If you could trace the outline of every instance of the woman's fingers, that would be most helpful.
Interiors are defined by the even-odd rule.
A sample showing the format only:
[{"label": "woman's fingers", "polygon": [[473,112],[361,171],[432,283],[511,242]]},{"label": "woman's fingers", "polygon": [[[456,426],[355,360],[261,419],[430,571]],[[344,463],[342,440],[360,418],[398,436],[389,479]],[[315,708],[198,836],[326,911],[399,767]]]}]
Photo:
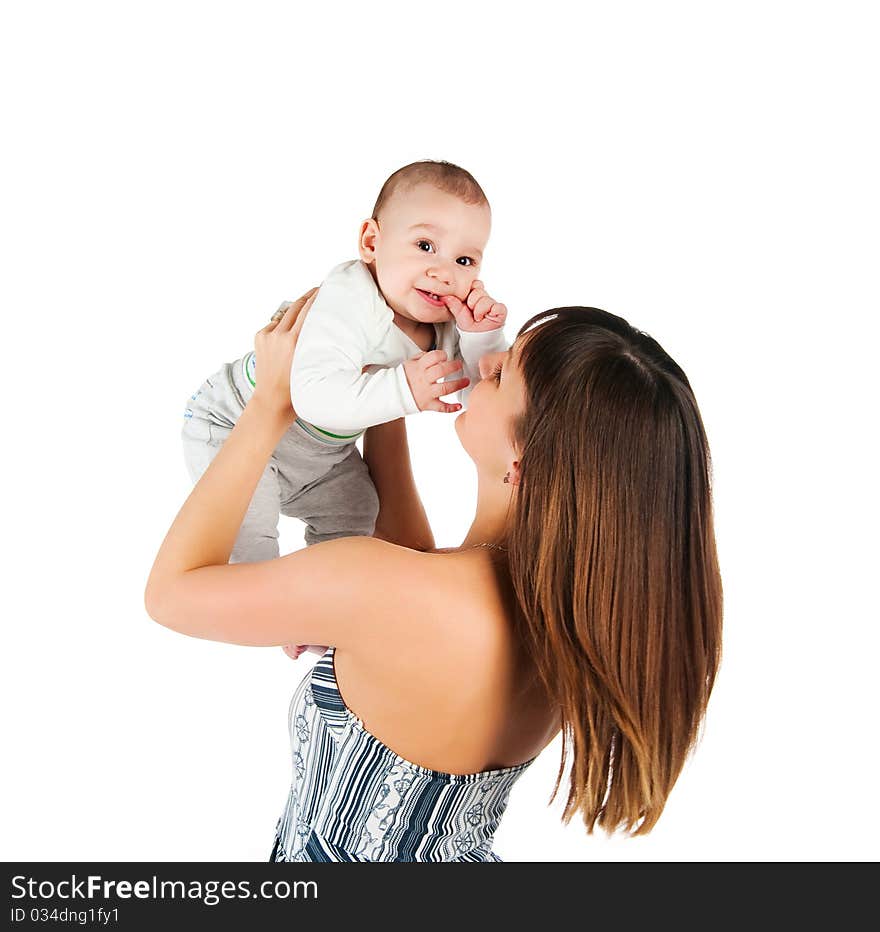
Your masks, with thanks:
[{"label": "woman's fingers", "polygon": [[318,292],[318,288],[314,288],[305,296],[305,300],[292,326],[291,331],[297,339],[307,317],[308,313],[314,302]]},{"label": "woman's fingers", "polygon": [[292,329],[295,323],[301,316],[301,312],[307,311],[306,305],[310,307],[318,290],[319,285],[311,289],[302,296],[290,304],[284,315],[278,323],[278,329],[283,331]]},{"label": "woman's fingers", "polygon": [[294,301],[289,303],[282,313],[282,308],[275,312],[269,322],[260,332],[284,332],[292,329],[298,320],[302,320],[313,303],[320,286],[315,286],[302,296]]}]

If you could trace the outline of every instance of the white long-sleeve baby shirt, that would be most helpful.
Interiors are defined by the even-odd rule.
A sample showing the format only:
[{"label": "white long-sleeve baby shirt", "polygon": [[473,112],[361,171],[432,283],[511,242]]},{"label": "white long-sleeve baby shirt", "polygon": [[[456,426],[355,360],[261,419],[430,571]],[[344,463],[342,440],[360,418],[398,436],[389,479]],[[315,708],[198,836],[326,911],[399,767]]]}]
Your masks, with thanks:
[{"label": "white long-sleeve baby shirt", "polygon": [[[293,359],[291,378],[291,398],[299,419],[318,429],[318,435],[335,443],[353,440],[368,427],[418,412],[402,363],[423,351],[394,324],[393,313],[382,296],[367,266],[359,259],[338,264],[323,281],[302,328]],[[458,395],[463,406],[473,384],[479,379],[478,364],[482,354],[507,350],[503,329],[482,333],[461,332],[453,322],[435,323],[435,348],[445,350],[448,360],[461,359],[464,373],[453,373],[452,380],[466,375],[472,383]]]}]

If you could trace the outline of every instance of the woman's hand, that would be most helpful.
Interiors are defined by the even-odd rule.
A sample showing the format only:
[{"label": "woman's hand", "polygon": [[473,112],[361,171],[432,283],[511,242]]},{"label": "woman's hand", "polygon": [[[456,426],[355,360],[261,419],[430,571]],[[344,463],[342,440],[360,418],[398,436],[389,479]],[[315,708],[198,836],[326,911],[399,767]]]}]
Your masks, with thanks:
[{"label": "woman's hand", "polygon": [[291,422],[295,416],[290,394],[291,367],[296,344],[305,319],[318,291],[318,287],[314,287],[299,299],[291,303],[279,319],[273,318],[268,325],[256,333],[254,340],[256,383],[253,396],[259,399],[261,404],[288,416]]}]

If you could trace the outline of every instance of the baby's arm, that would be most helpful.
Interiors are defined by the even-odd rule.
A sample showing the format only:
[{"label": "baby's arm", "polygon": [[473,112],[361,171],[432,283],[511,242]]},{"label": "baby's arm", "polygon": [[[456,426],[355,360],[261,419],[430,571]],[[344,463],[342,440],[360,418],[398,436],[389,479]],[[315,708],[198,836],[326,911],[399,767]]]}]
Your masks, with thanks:
[{"label": "baby's arm", "polygon": [[506,352],[509,346],[502,329],[477,334],[459,330],[459,352],[463,365],[463,373],[470,381],[467,387],[459,391],[459,397],[463,406],[467,409],[467,401],[471,390],[481,379],[479,371],[479,361],[486,353]]},{"label": "baby's arm", "polygon": [[368,358],[381,337],[376,313],[368,296],[332,278],[323,284],[304,324],[294,356],[291,377],[291,398],[298,416],[326,430],[357,434],[368,427],[419,411],[409,386],[403,364],[366,373],[362,369],[374,360]]},{"label": "baby's arm", "polygon": [[464,367],[463,375],[470,380],[470,385],[460,393],[460,398],[465,407],[470,390],[480,381],[479,360],[484,354],[507,351],[509,345],[504,334],[503,327],[507,314],[506,306],[496,301],[487,294],[481,281],[476,280],[464,304],[453,296],[446,296],[447,304],[456,321],[459,340],[459,351]]}]

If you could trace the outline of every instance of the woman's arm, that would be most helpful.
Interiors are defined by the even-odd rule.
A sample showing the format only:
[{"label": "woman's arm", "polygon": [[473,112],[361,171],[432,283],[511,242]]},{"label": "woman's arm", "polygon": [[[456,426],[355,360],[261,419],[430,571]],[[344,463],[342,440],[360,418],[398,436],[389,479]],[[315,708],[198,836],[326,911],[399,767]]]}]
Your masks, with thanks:
[{"label": "woman's arm", "polygon": [[201,569],[226,565],[249,504],[269,457],[292,422],[291,418],[269,408],[256,395],[251,398],[222,447],[188,497],[168,531],[156,557],[147,583],[145,602],[149,614],[157,620],[165,602],[188,574]]},{"label": "woman's arm", "polygon": [[[350,537],[318,544],[277,559],[256,563],[227,564],[234,541],[266,461],[295,416],[290,400],[290,366],[306,299],[294,303],[279,323],[262,329],[254,342],[260,370],[255,391],[231,433],[180,510],[158,551],[145,591],[146,611],[159,623],[186,635],[238,644],[267,646],[294,643],[330,644],[367,650],[407,636],[413,614],[422,619],[436,609],[434,592],[425,586],[426,563],[440,558],[372,538]],[[447,371],[437,366],[436,396],[445,392],[439,380]]]},{"label": "woman's arm", "polygon": [[413,477],[404,418],[371,427],[365,432],[363,444],[363,457],[368,467],[379,497],[379,512],[374,533],[376,538],[416,550],[427,551],[435,547],[434,537]]},{"label": "woman's arm", "polygon": [[260,363],[259,384],[226,441],[181,508],[159,550],[147,583],[145,601],[149,614],[157,620],[165,611],[165,604],[177,587],[194,571],[226,565],[253,494],[270,456],[296,416],[290,401],[289,378],[291,359],[309,304],[317,291],[313,290],[292,304],[281,319],[273,322],[256,335],[255,345]]}]

